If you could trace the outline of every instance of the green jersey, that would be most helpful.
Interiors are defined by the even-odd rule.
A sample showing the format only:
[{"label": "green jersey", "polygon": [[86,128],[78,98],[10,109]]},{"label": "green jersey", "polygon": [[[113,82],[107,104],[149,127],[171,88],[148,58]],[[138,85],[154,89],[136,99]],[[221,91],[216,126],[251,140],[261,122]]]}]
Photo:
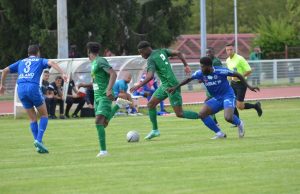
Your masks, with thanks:
[{"label": "green jersey", "polygon": [[109,81],[110,77],[109,70],[113,67],[111,67],[106,59],[102,57],[97,56],[92,62],[91,75],[93,79],[93,87],[95,100],[96,99],[100,97],[106,96],[106,91]]},{"label": "green jersey", "polygon": [[223,65],[219,58],[215,57],[213,57],[212,61],[212,65],[215,66],[223,66]]},{"label": "green jersey", "polygon": [[161,86],[168,87],[177,85],[179,83],[174,74],[171,67],[168,57],[171,56],[171,51],[168,49],[160,49],[156,50],[153,50],[147,61],[147,69],[148,73],[150,71],[157,74],[161,81]]}]

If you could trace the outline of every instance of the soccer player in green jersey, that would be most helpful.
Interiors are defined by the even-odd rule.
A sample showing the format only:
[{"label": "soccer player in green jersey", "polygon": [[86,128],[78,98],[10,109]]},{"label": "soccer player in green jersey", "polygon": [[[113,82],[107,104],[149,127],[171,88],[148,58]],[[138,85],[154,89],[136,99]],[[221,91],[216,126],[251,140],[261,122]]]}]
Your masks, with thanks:
[{"label": "soccer player in green jersey", "polygon": [[145,80],[136,85],[130,89],[130,93],[135,91],[149,82],[153,77],[156,72],[161,81],[160,87],[155,91],[147,105],[148,107],[149,115],[152,125],[152,131],[144,139],[151,139],[160,135],[158,128],[156,106],[162,101],[168,97],[177,117],[191,119],[199,119],[198,113],[190,111],[183,111],[182,106],[182,98],[180,89],[178,89],[173,93],[171,94],[166,91],[167,88],[175,86],[179,83],[176,78],[172,70],[168,57],[175,56],[179,57],[183,63],[185,68],[185,72],[188,74],[192,71],[191,70],[181,52],[175,50],[163,49],[152,50],[149,42],[145,41],[141,41],[138,45],[138,50],[142,57],[147,60],[147,74]]},{"label": "soccer player in green jersey", "polygon": [[100,147],[100,151],[96,157],[102,157],[107,155],[108,153],[106,149],[105,128],[108,124],[109,121],[115,113],[122,105],[126,105],[128,101],[121,100],[117,99],[117,103],[112,109],[112,101],[114,100],[114,96],[112,90],[114,84],[117,77],[116,73],[109,64],[105,58],[99,56],[100,44],[96,42],[90,42],[87,44],[88,56],[92,64],[91,70],[91,74],[93,82],[94,98],[95,103],[94,104],[96,119],[95,123],[97,129]]}]

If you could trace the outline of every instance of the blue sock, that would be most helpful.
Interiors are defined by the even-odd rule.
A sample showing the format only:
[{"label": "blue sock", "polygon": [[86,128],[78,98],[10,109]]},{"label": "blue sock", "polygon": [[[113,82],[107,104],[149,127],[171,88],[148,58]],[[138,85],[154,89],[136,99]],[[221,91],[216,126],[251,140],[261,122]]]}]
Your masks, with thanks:
[{"label": "blue sock", "polygon": [[220,129],[213,120],[210,116],[205,117],[207,118],[202,119],[202,120],[207,127],[216,133],[221,131]]},{"label": "blue sock", "polygon": [[42,142],[42,139],[45,131],[47,127],[48,121],[48,117],[41,117],[40,120],[40,126],[38,132],[37,139],[36,139],[38,142]]},{"label": "blue sock", "polygon": [[131,111],[132,113],[136,113],[137,111],[135,107],[133,107]]},{"label": "blue sock", "polygon": [[239,126],[241,121],[240,120],[236,115],[233,115],[233,120],[232,124],[233,124],[237,126]]},{"label": "blue sock", "polygon": [[163,112],[164,110],[164,102],[162,100],[160,103],[160,111]]},{"label": "blue sock", "polygon": [[35,141],[37,139],[38,131],[38,124],[36,120],[35,122],[31,122],[30,125],[31,131]]}]

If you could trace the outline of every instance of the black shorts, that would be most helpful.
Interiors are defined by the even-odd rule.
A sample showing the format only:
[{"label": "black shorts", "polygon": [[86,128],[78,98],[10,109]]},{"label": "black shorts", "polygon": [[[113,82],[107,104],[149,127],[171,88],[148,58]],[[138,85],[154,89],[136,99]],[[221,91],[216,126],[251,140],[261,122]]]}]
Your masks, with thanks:
[{"label": "black shorts", "polygon": [[235,81],[231,81],[231,85],[233,89],[236,96],[236,100],[240,102],[243,102],[246,94],[247,88],[247,87],[243,85],[240,81],[236,82]]}]

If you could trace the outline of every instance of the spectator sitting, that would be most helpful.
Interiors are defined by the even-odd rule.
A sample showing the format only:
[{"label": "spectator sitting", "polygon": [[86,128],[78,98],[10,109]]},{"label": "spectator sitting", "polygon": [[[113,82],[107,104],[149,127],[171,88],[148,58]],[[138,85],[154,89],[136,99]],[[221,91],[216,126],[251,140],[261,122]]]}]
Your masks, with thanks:
[{"label": "spectator sitting", "polygon": [[82,87],[86,88],[86,91],[85,100],[89,108],[92,109],[94,108],[94,91],[92,85],[92,83],[80,83],[78,86],[79,90]]},{"label": "spectator sitting", "polygon": [[[133,95],[138,96],[142,96],[148,99],[146,100],[149,101],[154,93],[158,87],[158,83],[156,78],[154,75],[154,78],[147,83],[147,84],[140,88],[136,91],[133,94]],[[160,111],[156,113],[159,115],[163,115],[168,114],[170,113],[166,111],[164,107],[164,101],[161,101],[160,104]],[[141,78],[139,82],[145,81],[144,80],[146,76],[146,72],[144,72],[141,77]]]},{"label": "spectator sitting", "polygon": [[[72,118],[78,118],[78,112],[81,111],[81,110],[85,103],[85,91],[83,92],[78,91],[76,88],[74,81],[71,79],[69,83],[68,90],[67,94],[66,103],[65,117],[70,118],[69,113],[70,110],[73,104],[74,103],[78,103],[77,107],[72,115]],[[73,90],[76,93],[74,94],[73,95]],[[83,87],[82,89],[84,89]]]},{"label": "spectator sitting", "polygon": [[92,87],[87,87],[86,90],[86,94],[85,99],[89,108],[93,109],[94,107],[94,91]]},{"label": "spectator sitting", "polygon": [[48,89],[49,85],[49,72],[48,70],[44,70],[43,75],[41,89],[43,96],[44,96],[47,110],[48,114],[50,112],[50,108],[49,95]]},{"label": "spectator sitting", "polygon": [[63,80],[61,76],[57,76],[55,79],[55,81],[51,83],[48,87],[49,105],[49,118],[51,119],[55,119],[57,118],[55,114],[56,106],[58,103],[60,107],[60,119],[65,119],[64,114],[64,109],[63,92],[62,90]]},{"label": "spectator sitting", "polygon": [[134,104],[130,94],[128,92],[127,94],[128,87],[128,83],[130,83],[132,77],[130,73],[128,72],[126,72],[123,79],[117,80],[114,85],[113,88],[114,95],[116,100],[118,97],[129,101],[132,102],[128,107],[126,107],[128,114],[136,114],[137,112],[136,107],[135,109]]}]

